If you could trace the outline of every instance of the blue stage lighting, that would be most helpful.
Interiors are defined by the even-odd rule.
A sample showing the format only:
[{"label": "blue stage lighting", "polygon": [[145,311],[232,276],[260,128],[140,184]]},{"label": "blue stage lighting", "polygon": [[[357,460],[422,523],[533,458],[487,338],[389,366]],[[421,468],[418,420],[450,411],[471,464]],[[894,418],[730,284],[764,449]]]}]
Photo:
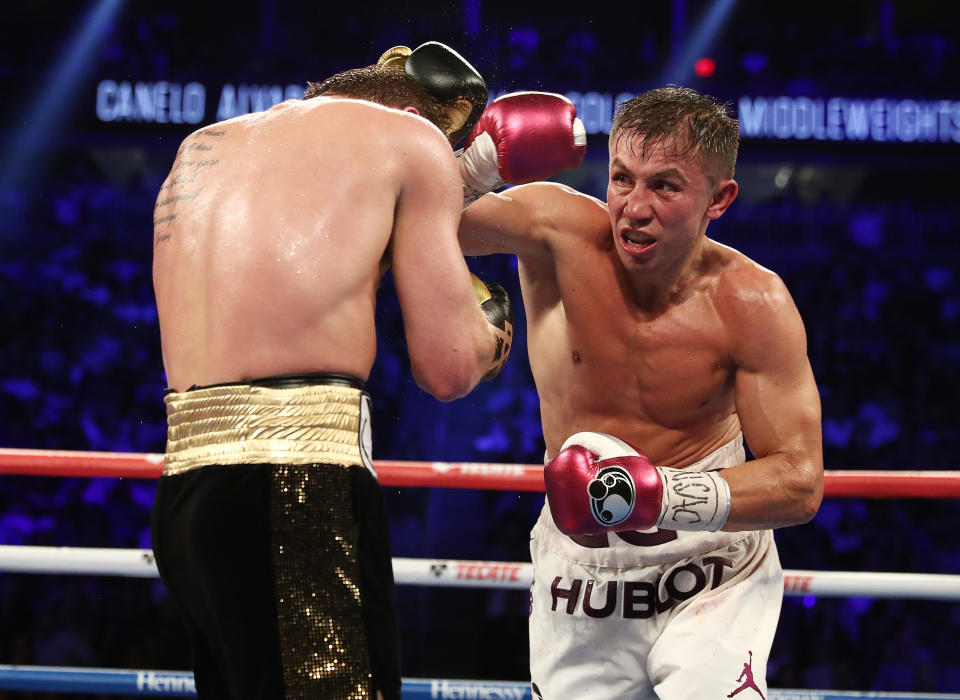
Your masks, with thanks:
[{"label": "blue stage lighting", "polygon": [[123,0],[94,0],[80,25],[78,32],[68,40],[61,55],[49,71],[50,79],[38,88],[38,93],[21,119],[22,127],[16,131],[7,151],[0,175],[0,184],[7,185],[20,180],[25,180],[38,171],[38,157],[42,152],[49,135],[69,117],[70,106],[77,104],[76,91],[82,84],[82,78],[92,64],[97,46],[104,37],[106,28]]}]

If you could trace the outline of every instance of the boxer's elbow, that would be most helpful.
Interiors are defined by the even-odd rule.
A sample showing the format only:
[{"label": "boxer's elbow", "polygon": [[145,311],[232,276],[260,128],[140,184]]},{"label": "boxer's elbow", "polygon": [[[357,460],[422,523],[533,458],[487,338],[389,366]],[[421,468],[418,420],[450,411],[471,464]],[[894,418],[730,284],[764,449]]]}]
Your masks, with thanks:
[{"label": "boxer's elbow", "polygon": [[432,362],[416,363],[412,365],[413,378],[419,387],[440,401],[447,402],[463,397],[471,391],[478,383],[481,375],[481,365],[473,356],[461,357],[454,356],[445,358],[443,362]]},{"label": "boxer's elbow", "polygon": [[818,513],[822,499],[822,490],[819,494],[813,493],[809,493],[797,502],[797,506],[796,525],[805,524],[813,520]]},{"label": "boxer's elbow", "polygon": [[466,384],[450,382],[428,385],[418,382],[419,386],[441,402],[449,402],[461,398],[470,392],[474,385],[472,386]]},{"label": "boxer's elbow", "polygon": [[794,524],[803,524],[812,520],[818,513],[823,497],[824,478],[822,464],[817,460],[804,460],[798,460],[792,464],[785,484],[791,511],[793,516]]}]

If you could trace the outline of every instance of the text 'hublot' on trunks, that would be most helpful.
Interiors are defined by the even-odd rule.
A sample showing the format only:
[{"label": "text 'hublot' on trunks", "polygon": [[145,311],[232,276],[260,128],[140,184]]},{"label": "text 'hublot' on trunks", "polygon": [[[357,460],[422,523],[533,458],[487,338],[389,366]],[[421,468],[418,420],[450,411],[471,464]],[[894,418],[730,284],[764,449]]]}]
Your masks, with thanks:
[{"label": "text 'hublot' on trunks", "polygon": [[[533,697],[548,700],[587,698],[594,700],[696,700],[727,697],[749,680],[759,697],[766,695],[766,664],[778,621],[783,593],[783,577],[772,531],[718,532],[655,530],[568,537],[557,529],[547,502],[532,532],[530,545],[535,577],[531,590],[530,651]],[[685,470],[699,471],[716,470],[742,463],[745,457],[741,435]]]}]

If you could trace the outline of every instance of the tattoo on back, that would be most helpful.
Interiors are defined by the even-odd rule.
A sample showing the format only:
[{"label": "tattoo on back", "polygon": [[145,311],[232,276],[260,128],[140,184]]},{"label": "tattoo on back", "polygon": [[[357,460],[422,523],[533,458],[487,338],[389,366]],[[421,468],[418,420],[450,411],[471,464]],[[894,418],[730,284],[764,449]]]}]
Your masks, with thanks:
[{"label": "tattoo on back", "polygon": [[155,245],[169,240],[173,237],[168,227],[179,215],[178,209],[194,206],[203,189],[202,185],[194,184],[201,169],[216,167],[220,161],[213,156],[216,149],[216,140],[229,132],[226,128],[216,126],[199,130],[185,140],[180,146],[170,172],[160,190],[154,210]]}]

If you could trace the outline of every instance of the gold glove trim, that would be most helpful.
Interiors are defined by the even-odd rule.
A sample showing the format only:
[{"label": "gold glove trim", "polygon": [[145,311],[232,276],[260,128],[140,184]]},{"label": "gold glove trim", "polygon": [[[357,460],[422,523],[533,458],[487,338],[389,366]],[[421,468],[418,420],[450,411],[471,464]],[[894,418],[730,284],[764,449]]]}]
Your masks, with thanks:
[{"label": "gold glove trim", "polygon": [[449,121],[446,133],[448,137],[460,131],[471,117],[473,112],[473,105],[468,99],[462,98],[457,100],[451,105],[444,107],[444,111]]},{"label": "gold glove trim", "polygon": [[376,65],[383,66],[389,66],[396,67],[402,70],[405,66],[406,59],[412,52],[410,48],[402,45],[393,47],[384,52],[378,60]]},{"label": "gold glove trim", "polygon": [[480,304],[492,298],[490,290],[482,280],[474,274],[470,272],[471,283],[477,299]]},{"label": "gold glove trim", "polygon": [[362,390],[350,387],[331,385],[312,385],[278,389],[240,384],[234,384],[168,394],[165,399],[168,423],[168,436],[163,475],[177,474],[207,465],[255,464],[259,463],[304,464],[320,463],[349,465],[363,465],[359,439]]}]

